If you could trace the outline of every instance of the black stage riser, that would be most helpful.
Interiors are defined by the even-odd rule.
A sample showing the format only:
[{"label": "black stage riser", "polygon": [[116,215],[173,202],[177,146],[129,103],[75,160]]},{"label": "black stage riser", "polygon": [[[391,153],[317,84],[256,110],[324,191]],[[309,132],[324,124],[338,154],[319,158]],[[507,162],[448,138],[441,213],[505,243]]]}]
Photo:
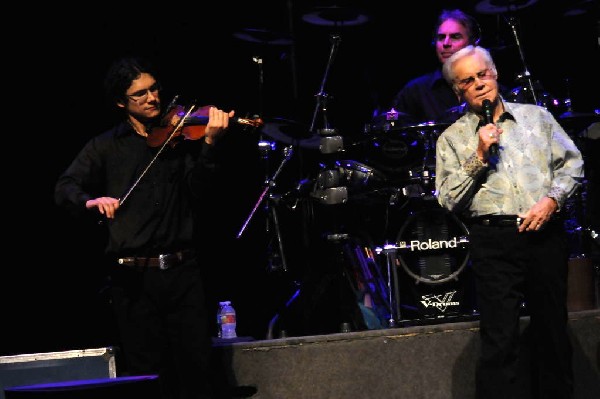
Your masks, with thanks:
[{"label": "black stage riser", "polygon": [[[251,397],[255,399],[330,399],[343,398],[380,399],[384,398],[437,399],[474,399],[474,375],[479,343],[477,321],[442,324],[290,338],[248,342],[237,342],[217,347],[219,367],[225,367],[231,384],[246,392],[257,391]],[[573,338],[576,387],[574,399],[600,398],[600,309],[570,313],[570,330]],[[521,325],[524,331],[529,319],[523,316]],[[524,362],[522,376],[527,375],[527,366]]]}]

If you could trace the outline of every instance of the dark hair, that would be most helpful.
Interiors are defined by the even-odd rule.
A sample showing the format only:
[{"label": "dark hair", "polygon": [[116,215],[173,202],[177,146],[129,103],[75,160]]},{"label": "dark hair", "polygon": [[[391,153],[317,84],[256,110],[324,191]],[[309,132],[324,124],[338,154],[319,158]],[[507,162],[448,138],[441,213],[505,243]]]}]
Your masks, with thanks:
[{"label": "dark hair", "polygon": [[437,35],[437,31],[441,24],[450,19],[454,20],[458,22],[465,27],[468,33],[469,44],[473,45],[477,45],[481,39],[482,32],[480,27],[476,19],[459,9],[452,10],[443,10],[440,14],[438,18],[434,33],[434,38],[433,43],[435,44]]},{"label": "dark hair", "polygon": [[157,79],[157,74],[155,68],[149,60],[136,56],[125,56],[114,61],[110,66],[106,74],[104,81],[104,89],[106,98],[110,103],[115,104],[120,101],[126,100],[126,93],[132,82],[136,79],[143,73],[148,73]]}]

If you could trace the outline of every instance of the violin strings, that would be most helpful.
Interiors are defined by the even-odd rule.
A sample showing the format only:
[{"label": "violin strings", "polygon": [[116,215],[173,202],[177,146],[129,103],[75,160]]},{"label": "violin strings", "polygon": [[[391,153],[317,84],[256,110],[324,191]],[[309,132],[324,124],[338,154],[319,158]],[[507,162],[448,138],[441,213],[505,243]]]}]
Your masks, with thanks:
[{"label": "violin strings", "polygon": [[186,118],[188,117],[195,107],[195,105],[192,105],[183,118],[180,119],[177,125],[167,140],[163,144],[138,178],[119,202],[120,207],[126,200],[130,194],[150,168],[167,145],[175,135],[182,127]]}]

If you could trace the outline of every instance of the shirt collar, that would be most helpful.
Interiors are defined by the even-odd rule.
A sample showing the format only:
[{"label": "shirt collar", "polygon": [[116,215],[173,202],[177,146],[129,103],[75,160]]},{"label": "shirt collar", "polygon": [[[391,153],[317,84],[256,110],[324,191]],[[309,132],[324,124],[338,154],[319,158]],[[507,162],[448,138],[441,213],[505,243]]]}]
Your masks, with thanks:
[{"label": "shirt collar", "polygon": [[[505,121],[509,119],[515,121],[517,121],[516,120],[510,111],[511,106],[510,108],[508,101],[507,103],[500,95],[500,100],[502,103],[504,107],[504,111],[500,116],[497,121],[497,123],[500,123]],[[476,130],[485,125],[484,121],[480,119]],[[472,110],[468,110],[474,114],[475,114]]]},{"label": "shirt collar", "polygon": [[510,102],[505,101],[500,95],[500,98],[503,104],[504,108],[505,111],[501,114],[498,120],[499,123],[509,119],[515,121],[516,123],[516,120],[514,116],[511,111],[511,107]]}]

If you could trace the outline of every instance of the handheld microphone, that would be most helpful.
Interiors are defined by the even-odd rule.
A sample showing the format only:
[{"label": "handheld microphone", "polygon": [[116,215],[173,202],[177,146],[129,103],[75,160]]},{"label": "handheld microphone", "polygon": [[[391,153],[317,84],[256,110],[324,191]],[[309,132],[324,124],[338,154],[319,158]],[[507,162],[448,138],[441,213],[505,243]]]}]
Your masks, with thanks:
[{"label": "handheld microphone", "polygon": [[[492,109],[492,105],[490,99],[485,99],[482,103],[484,114],[484,119],[486,124],[493,123]],[[498,143],[494,143],[490,145],[488,152],[491,158],[497,159],[499,154],[499,148]]]}]

